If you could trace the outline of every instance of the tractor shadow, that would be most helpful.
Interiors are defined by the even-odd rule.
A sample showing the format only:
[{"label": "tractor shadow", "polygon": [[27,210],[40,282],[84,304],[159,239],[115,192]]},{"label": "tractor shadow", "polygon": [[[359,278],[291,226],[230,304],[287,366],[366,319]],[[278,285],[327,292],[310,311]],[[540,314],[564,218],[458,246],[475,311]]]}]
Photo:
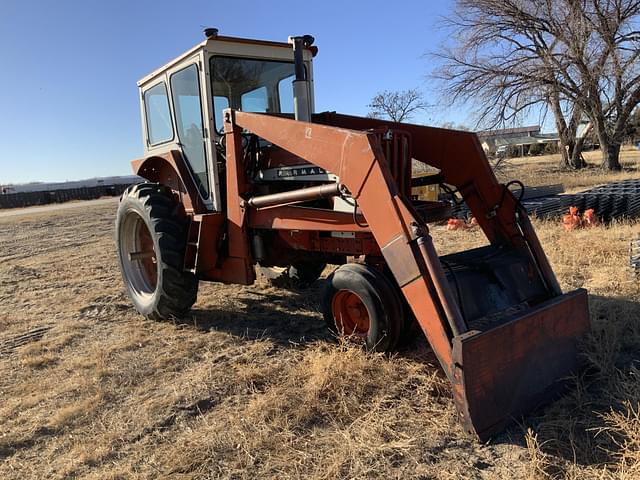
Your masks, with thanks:
[{"label": "tractor shadow", "polygon": [[200,308],[196,307],[192,310],[190,321],[184,324],[202,331],[218,331],[225,332],[237,337],[249,340],[267,338],[282,346],[297,346],[320,340],[332,341],[332,337],[320,312],[320,302],[325,280],[319,280],[307,289],[269,289],[263,290],[251,288],[235,298],[237,308],[229,309],[210,307]]},{"label": "tractor shadow", "polygon": [[[321,278],[305,289],[282,288],[263,290],[250,289],[250,293],[236,297],[238,308],[228,309],[213,307],[193,308],[189,320],[183,320],[179,325],[189,328],[194,328],[202,332],[218,331],[249,340],[268,338],[278,345],[295,347],[319,341],[338,343],[336,336],[329,330],[321,312],[321,300],[326,280]],[[422,362],[432,365],[438,369],[444,379],[445,375],[419,326],[415,324],[410,331],[400,340],[396,350],[390,355]]]}]

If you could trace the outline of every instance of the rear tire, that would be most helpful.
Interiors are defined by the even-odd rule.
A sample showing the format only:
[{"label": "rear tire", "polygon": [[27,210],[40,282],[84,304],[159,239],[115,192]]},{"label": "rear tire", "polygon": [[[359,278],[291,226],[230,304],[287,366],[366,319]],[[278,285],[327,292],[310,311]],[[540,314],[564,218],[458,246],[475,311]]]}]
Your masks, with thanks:
[{"label": "rear tire", "polygon": [[157,320],[183,317],[195,302],[197,297],[198,281],[196,276],[183,270],[184,256],[187,238],[188,219],[181,204],[175,200],[170,189],[156,183],[143,183],[127,188],[120,199],[116,220],[116,240],[121,273],[129,296],[137,311],[146,317]]},{"label": "rear tire", "polygon": [[322,303],[323,315],[330,330],[335,334],[362,343],[368,351],[388,352],[394,349],[403,330],[404,320],[401,301],[392,285],[383,273],[367,265],[351,263],[340,266],[329,276]]}]

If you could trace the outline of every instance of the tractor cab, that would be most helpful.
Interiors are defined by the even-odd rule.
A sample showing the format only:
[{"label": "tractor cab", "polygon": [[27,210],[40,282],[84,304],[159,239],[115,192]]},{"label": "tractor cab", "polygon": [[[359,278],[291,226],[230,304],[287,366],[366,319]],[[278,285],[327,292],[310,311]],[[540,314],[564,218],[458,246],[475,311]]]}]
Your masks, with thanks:
[{"label": "tractor cab", "polygon": [[[310,45],[314,41],[310,36],[290,38],[290,43],[254,40],[219,36],[216,29],[205,29],[207,39],[187,52],[140,80],[138,86],[140,90],[144,148],[144,157],[160,156],[172,151],[179,151],[195,187],[199,200],[208,211],[221,211],[223,207],[221,180],[224,167],[223,111],[230,108],[241,112],[255,112],[294,117],[294,110],[313,112],[313,78],[312,59],[318,49]],[[297,55],[298,67],[293,57]]]}]

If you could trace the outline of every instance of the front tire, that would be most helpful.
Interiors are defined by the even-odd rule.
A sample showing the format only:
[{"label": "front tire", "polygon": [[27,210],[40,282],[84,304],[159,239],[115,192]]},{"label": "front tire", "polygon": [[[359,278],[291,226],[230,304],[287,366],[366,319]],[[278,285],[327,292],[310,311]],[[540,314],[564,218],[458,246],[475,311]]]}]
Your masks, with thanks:
[{"label": "front tire", "polygon": [[116,239],[120,268],[127,292],[137,311],[148,318],[159,320],[183,317],[195,302],[197,297],[198,281],[196,275],[183,271],[184,255],[187,239],[188,220],[180,203],[175,200],[170,189],[156,183],[144,183],[129,187],[122,195],[116,216]]},{"label": "front tire", "polygon": [[401,301],[392,285],[383,273],[368,265],[352,263],[343,265],[334,271],[327,280],[328,284],[325,291],[322,304],[323,315],[330,330],[335,334],[362,343],[368,351],[391,352],[396,346],[403,329],[404,319]]}]

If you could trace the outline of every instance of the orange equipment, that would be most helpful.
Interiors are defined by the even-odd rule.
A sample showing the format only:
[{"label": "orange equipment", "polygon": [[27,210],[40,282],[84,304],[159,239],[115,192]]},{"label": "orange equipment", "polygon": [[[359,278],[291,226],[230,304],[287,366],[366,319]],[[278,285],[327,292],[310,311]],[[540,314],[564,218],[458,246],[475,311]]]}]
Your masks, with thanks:
[{"label": "orange equipment", "polygon": [[[326,281],[322,310],[330,330],[358,339],[370,350],[391,351],[412,321],[418,323],[452,386],[453,396],[463,426],[484,440],[499,432],[513,418],[537,406],[559,391],[562,381],[578,366],[577,341],[590,327],[586,291],[581,289],[563,294],[522,205],[494,175],[476,135],[472,133],[330,113],[313,114],[311,60],[316,51],[309,36],[292,38],[290,44],[221,37],[209,28],[207,41],[140,81],[146,157],[133,162],[134,172],[148,180],[125,191],[118,209],[116,232],[120,266],[129,296],[140,314],[159,319],[185,316],[196,300],[199,280],[249,285],[256,279],[255,266],[286,267],[297,278],[312,281],[328,263],[340,265]],[[490,245],[439,257],[434,247],[427,222],[448,217],[444,202],[411,200],[412,164],[415,160],[440,170],[440,181],[467,203]],[[360,263],[346,263],[351,256],[360,256]],[[293,105],[294,115],[285,113],[287,105]]]},{"label": "orange equipment", "polygon": [[599,221],[595,213],[594,209],[586,209],[584,213],[583,214],[582,222],[582,226],[586,228],[594,227],[599,225]]},{"label": "orange equipment", "polygon": [[569,208],[569,213],[563,216],[563,225],[566,231],[573,230],[581,226],[582,222],[578,213],[578,208],[573,206]]},{"label": "orange equipment", "polygon": [[447,230],[457,230],[464,229],[468,228],[468,227],[465,221],[461,219],[451,218],[450,218],[447,223]]}]

